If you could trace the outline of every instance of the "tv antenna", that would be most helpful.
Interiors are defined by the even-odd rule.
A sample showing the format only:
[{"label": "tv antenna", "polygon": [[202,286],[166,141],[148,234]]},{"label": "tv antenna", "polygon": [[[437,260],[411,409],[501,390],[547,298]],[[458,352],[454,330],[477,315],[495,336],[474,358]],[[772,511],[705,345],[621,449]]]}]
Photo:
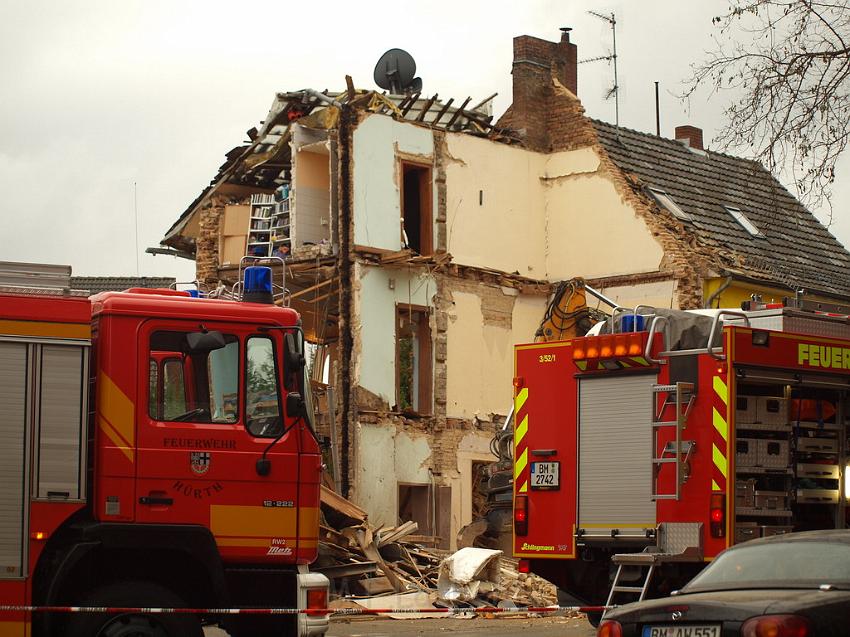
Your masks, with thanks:
[{"label": "tv antenna", "polygon": [[619,129],[619,93],[616,40],[616,18],[613,12],[609,15],[593,11],[588,11],[589,14],[610,24],[612,32],[612,53],[605,56],[600,56],[579,61],[578,64],[600,61],[604,61],[613,62],[614,78],[613,86],[608,90],[605,96],[606,100],[613,97],[615,101],[615,124],[618,131]]},{"label": "tv antenna", "polygon": [[385,52],[378,61],[374,70],[374,81],[381,88],[395,95],[418,93],[422,91],[422,80],[418,77],[414,77],[416,72],[416,64],[412,56],[402,49],[394,48]]}]

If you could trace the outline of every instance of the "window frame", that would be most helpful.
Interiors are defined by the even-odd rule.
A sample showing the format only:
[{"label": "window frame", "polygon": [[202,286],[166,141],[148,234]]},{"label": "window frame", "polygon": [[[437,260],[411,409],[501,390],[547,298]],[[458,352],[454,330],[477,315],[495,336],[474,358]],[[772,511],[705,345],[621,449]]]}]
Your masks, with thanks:
[{"label": "window frame", "polygon": [[419,239],[418,254],[425,256],[434,254],[433,207],[433,166],[429,163],[399,157],[398,164],[401,221],[400,228],[400,239],[402,246],[406,245],[412,249],[409,240],[405,243],[406,209],[406,196],[405,181],[407,173],[413,171],[422,171],[419,181]]},{"label": "window frame", "polygon": [[683,210],[675,201],[669,193],[662,189],[654,186],[646,186],[649,193],[657,204],[669,212],[678,219],[684,221],[693,221],[693,216]]},{"label": "window frame", "polygon": [[[419,415],[432,415],[434,410],[433,403],[433,349],[433,337],[430,326],[431,308],[410,304],[397,304],[395,308],[394,322],[395,330],[395,387],[397,408],[402,411],[406,408],[401,405],[401,351],[400,320],[403,315],[413,312],[423,315],[416,323],[418,340],[420,344],[420,350],[418,360],[414,357],[414,365],[418,370],[417,407],[412,405],[408,408]],[[426,351],[421,347],[426,344]]]},{"label": "window frame", "polygon": [[735,206],[723,205],[723,207],[726,211],[740,226],[746,230],[749,235],[755,238],[759,238],[764,239],[766,236],[753,221],[749,219],[745,213],[739,208]]},{"label": "window frame", "polygon": [[[149,327],[141,338],[146,356],[146,368],[147,373],[144,384],[147,395],[147,400],[145,405],[146,417],[151,421],[169,426],[189,424],[219,427],[230,427],[240,424],[242,415],[239,410],[241,403],[238,397],[241,391],[241,355],[243,334],[234,331],[228,326],[223,326],[222,333],[226,339],[234,339],[227,342],[236,344],[236,363],[237,398],[235,419],[230,421],[214,421],[211,412],[208,420],[166,420],[164,410],[160,415],[158,403],[155,415],[150,413],[150,361],[157,363],[157,400],[161,386],[164,390],[164,378],[162,378],[162,364],[177,357],[172,354],[182,354],[187,357],[191,375],[186,374],[186,359],[180,359],[183,372],[184,395],[188,404],[196,404],[198,400],[197,392],[198,374],[191,353],[172,349],[152,349],[152,342],[155,335],[161,332],[172,332],[187,334],[198,330],[194,326],[190,327],[184,324],[177,325],[173,323],[158,323]],[[218,326],[208,324],[207,327],[212,330],[218,329]],[[208,365],[211,352],[207,352],[206,365]],[[208,373],[205,381],[209,383]],[[206,397],[210,399],[209,389]],[[154,351],[160,354],[154,357]]]},{"label": "window frame", "polygon": [[[278,351],[281,346],[281,339],[277,339],[272,333],[252,333],[245,336],[244,359],[242,378],[243,393],[242,404],[242,411],[244,418],[242,425],[246,433],[254,438],[274,439],[280,437],[281,433],[286,431],[286,424],[283,406],[285,398],[285,388],[282,383],[283,375],[281,367],[282,359]],[[274,372],[275,390],[277,397],[277,411],[281,426],[280,431],[273,434],[262,435],[255,433],[249,429],[248,400],[249,383],[248,378],[248,352],[251,339],[261,339],[269,341],[272,346],[272,353],[274,365]]]}]

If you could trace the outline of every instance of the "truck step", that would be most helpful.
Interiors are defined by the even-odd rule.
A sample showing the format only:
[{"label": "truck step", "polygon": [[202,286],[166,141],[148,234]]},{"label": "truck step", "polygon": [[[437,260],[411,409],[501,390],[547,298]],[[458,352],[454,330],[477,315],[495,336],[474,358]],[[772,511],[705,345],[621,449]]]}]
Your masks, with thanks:
[{"label": "truck step", "polygon": [[616,586],[611,589],[615,592],[632,593],[636,593],[638,594],[643,592],[643,587],[639,586]]}]

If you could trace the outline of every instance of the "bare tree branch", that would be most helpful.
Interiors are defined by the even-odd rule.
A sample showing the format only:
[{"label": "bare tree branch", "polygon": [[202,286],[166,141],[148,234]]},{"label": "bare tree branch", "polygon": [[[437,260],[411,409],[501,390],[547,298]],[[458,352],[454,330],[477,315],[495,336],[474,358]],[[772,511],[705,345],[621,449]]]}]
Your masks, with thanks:
[{"label": "bare tree branch", "polygon": [[712,20],[718,31],[715,38],[716,50],[708,53],[706,59],[693,67],[683,97],[688,98],[707,84],[713,93],[730,90],[735,96],[725,111],[726,120],[714,141],[724,149],[735,149],[761,162],[776,175],[791,174],[799,198],[812,208],[827,205],[831,216],[830,199],[837,159],[847,147],[850,131],[850,0],[732,0],[728,11]]}]

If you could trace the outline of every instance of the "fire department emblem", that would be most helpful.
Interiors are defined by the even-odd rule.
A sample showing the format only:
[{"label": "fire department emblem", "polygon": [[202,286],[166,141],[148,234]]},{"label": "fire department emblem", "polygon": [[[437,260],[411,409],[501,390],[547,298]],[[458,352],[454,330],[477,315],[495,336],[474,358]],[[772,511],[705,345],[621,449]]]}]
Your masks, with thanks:
[{"label": "fire department emblem", "polygon": [[206,474],[209,469],[211,460],[211,454],[208,452],[190,452],[190,467],[195,474],[200,475]]}]

